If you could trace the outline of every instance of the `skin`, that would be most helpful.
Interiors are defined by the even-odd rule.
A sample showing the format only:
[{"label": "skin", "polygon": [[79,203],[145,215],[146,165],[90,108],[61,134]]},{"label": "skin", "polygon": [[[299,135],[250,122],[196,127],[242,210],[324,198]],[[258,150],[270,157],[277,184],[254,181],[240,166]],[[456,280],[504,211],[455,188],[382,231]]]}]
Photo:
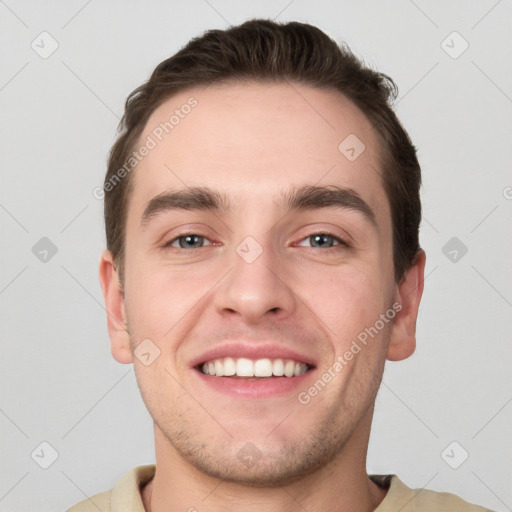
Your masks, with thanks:
[{"label": "skin", "polygon": [[[266,510],[271,511],[374,510],[387,493],[367,478],[366,457],[374,403],[386,359],[397,361],[409,357],[414,352],[416,319],[423,288],[425,253],[421,251],[398,285],[393,276],[392,228],[389,204],[378,172],[380,149],[373,128],[362,112],[340,93],[297,84],[240,83],[189,89],[164,102],[151,116],[141,137],[142,141],[192,95],[199,103],[137,166],[129,204],[126,231],[125,285],[123,294],[110,251],[103,252],[100,264],[100,280],[106,304],[112,355],[119,363],[133,363],[140,391],[154,422],[157,475],[142,491],[146,510]],[[306,406],[297,401],[297,392],[266,399],[237,399],[206,387],[188,365],[192,358],[229,339],[269,340],[313,357],[318,365],[298,391],[307,390],[350,346],[359,333],[376,322],[396,301],[403,309]],[[290,212],[273,206],[281,191],[306,184],[334,185],[355,190],[375,213],[375,226],[358,211],[330,208]],[[150,199],[164,191],[209,185],[230,197],[230,212],[170,211],[154,218],[144,229],[140,227],[142,213]],[[205,236],[204,246],[191,250],[161,246],[185,231]],[[147,367],[133,355],[133,349],[147,337],[159,348],[160,356]],[[349,134],[355,134],[367,147],[352,163],[337,148]],[[249,265],[235,250],[249,234],[262,246],[262,254]],[[327,232],[351,244],[317,247],[309,236]],[[262,456],[248,468],[236,455],[250,441]]]}]

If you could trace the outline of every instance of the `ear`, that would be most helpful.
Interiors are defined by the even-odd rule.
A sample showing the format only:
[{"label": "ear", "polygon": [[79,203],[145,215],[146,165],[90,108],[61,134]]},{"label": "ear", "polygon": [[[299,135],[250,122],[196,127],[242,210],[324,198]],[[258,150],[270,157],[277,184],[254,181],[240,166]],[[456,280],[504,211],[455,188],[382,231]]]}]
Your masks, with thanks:
[{"label": "ear", "polygon": [[111,351],[112,355],[118,362],[127,364],[132,362],[132,354],[128,330],[124,297],[124,293],[121,287],[111,251],[106,250],[102,253],[99,268],[99,276],[107,313],[108,330],[111,343]]},{"label": "ear", "polygon": [[401,305],[401,309],[394,317],[390,343],[388,347],[387,359],[391,361],[397,361],[405,359],[410,356],[414,352],[416,345],[416,335],[415,337],[417,315],[424,286],[424,271],[426,259],[426,254],[421,248],[416,255],[410,268],[407,269],[400,283],[396,285],[395,301]]}]

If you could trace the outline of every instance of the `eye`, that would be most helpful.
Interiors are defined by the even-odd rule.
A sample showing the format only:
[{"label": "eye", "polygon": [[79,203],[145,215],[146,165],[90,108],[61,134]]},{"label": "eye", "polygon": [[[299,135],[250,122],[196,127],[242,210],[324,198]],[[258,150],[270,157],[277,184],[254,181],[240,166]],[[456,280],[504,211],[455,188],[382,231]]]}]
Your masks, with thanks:
[{"label": "eye", "polygon": [[204,247],[207,238],[203,236],[192,233],[187,234],[183,234],[165,243],[164,247],[174,247],[184,249],[192,249]]},{"label": "eye", "polygon": [[[195,233],[188,233],[175,237],[164,244],[163,248],[172,247],[182,249],[196,249],[204,247],[211,244],[206,237]],[[311,248],[320,248],[329,249],[340,246],[344,247],[348,247],[348,244],[340,238],[328,233],[317,233],[307,237],[296,245],[307,247],[306,243],[309,243]]]},{"label": "eye", "polygon": [[309,242],[313,248],[327,248],[327,249],[338,246],[342,246],[347,247],[348,245],[345,241],[333,235],[326,233],[318,233],[309,236],[302,241],[297,245],[304,246],[304,242]]}]

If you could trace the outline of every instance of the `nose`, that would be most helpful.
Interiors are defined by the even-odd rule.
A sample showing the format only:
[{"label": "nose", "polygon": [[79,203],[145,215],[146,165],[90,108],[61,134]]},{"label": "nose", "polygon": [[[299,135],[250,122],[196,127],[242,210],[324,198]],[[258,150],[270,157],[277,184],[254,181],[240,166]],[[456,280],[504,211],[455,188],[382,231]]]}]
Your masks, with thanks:
[{"label": "nose", "polygon": [[214,302],[216,309],[222,316],[237,317],[248,324],[256,324],[271,316],[274,320],[287,318],[296,310],[297,298],[293,293],[289,268],[286,272],[284,263],[275,250],[269,244],[261,245],[253,238],[249,237],[234,250],[229,262],[231,270],[221,282],[217,288]]}]

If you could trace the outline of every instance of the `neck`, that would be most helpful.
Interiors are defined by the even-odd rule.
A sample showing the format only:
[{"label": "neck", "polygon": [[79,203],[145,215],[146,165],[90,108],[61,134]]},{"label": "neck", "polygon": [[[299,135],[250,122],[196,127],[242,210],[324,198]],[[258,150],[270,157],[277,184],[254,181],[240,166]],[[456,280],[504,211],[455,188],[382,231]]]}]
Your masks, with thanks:
[{"label": "neck", "polygon": [[[177,454],[160,430],[155,425],[156,468],[155,477],[144,488],[142,494],[143,503],[147,512],[160,512],[166,510],[180,510],[208,512],[243,510],[248,512],[264,510],[271,512],[302,512],[306,510],[325,510],[369,512],[375,510],[388,492],[378,486],[370,480],[366,471],[366,457],[371,419],[368,423],[363,420],[343,449],[331,462],[314,472],[292,483],[278,487],[254,487],[219,480],[204,474],[191,465]],[[366,429],[361,428],[366,423]]]}]

